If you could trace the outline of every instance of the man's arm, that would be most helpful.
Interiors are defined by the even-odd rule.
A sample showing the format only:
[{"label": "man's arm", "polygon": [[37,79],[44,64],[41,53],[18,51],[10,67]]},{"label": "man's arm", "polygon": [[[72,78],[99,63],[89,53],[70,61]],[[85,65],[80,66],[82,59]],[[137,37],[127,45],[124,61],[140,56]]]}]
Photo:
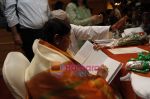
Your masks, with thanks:
[{"label": "man's arm", "polygon": [[17,1],[15,0],[5,0],[5,9],[4,13],[8,23],[8,25],[11,29],[12,34],[15,42],[17,44],[22,44],[22,42],[19,34],[18,34],[16,26],[19,22],[18,17],[16,13],[16,7]]},{"label": "man's arm", "polygon": [[76,37],[77,38],[81,40],[89,40],[102,39],[106,39],[113,38],[111,36],[111,32],[109,32],[109,29],[112,27],[108,26],[79,26],[71,24],[72,30],[71,28],[71,32],[73,32]]},{"label": "man's arm", "polygon": [[14,26],[19,23],[17,14],[16,13],[16,0],[5,0],[5,9],[4,13],[8,23],[9,28],[10,27]]},{"label": "man's arm", "polygon": [[14,27],[11,27],[11,31],[13,36],[14,42],[19,45],[23,44],[22,43],[22,41],[20,35],[17,31],[17,30],[16,26],[12,26]]}]

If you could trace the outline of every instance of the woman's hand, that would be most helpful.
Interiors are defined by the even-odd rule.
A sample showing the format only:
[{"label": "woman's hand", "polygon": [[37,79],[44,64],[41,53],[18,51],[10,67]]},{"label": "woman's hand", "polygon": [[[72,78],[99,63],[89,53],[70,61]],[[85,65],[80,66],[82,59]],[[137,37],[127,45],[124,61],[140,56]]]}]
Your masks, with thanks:
[{"label": "woman's hand", "polygon": [[98,68],[97,75],[100,76],[105,79],[108,75],[108,68],[103,64]]},{"label": "woman's hand", "polygon": [[103,15],[101,14],[99,15],[93,15],[91,18],[93,24],[98,24],[103,22]]},{"label": "woman's hand", "polygon": [[128,19],[128,16],[125,16],[121,18],[121,19],[111,26],[111,30],[114,31],[120,29],[126,24],[126,20]]}]

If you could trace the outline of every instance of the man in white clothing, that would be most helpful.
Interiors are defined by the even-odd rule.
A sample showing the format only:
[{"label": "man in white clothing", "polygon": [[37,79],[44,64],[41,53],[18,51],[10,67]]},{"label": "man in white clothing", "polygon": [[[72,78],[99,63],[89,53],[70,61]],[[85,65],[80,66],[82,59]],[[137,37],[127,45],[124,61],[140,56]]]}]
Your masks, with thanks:
[{"label": "man in white clothing", "polygon": [[[33,56],[32,47],[33,41],[36,39],[41,37],[42,29],[44,25],[48,20],[50,15],[50,11],[48,3],[48,0],[5,0],[5,9],[4,13],[8,23],[9,28],[10,27],[13,34],[14,40],[16,44],[22,44],[22,46],[26,56],[27,56],[29,60],[31,60]],[[16,27],[19,25],[19,28]]]},{"label": "man in white clothing", "polygon": [[[112,38],[112,32],[108,31],[111,29],[111,26],[80,26],[71,24],[71,34],[70,39],[71,37],[71,43],[69,47],[69,48],[74,54],[79,50],[79,46],[78,44],[79,40],[90,40],[103,39],[107,39]],[[52,16],[60,19],[68,21],[67,15],[65,11],[61,10],[56,10],[52,11]]]}]

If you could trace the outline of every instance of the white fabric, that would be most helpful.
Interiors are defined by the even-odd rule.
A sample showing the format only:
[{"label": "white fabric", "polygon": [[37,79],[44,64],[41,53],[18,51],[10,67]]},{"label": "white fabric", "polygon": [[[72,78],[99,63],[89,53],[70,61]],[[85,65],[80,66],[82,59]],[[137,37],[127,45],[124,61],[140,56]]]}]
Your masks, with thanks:
[{"label": "white fabric", "polygon": [[150,99],[150,77],[145,77],[132,73],[131,76],[131,82],[134,92],[140,97],[144,99]]},{"label": "white fabric", "polygon": [[[79,49],[80,49],[78,44],[80,40],[94,40],[92,41],[99,39],[107,39],[112,38],[111,32],[109,32],[109,30],[110,26],[79,26],[71,24],[71,34],[70,36],[71,44],[70,44],[68,49],[75,55]],[[35,44],[33,44],[33,53],[35,50],[36,47],[37,49],[37,44]],[[35,40],[37,42],[35,43],[39,42]]]},{"label": "white fabric", "polygon": [[127,73],[125,76],[121,77],[120,76],[120,81],[130,81],[131,73]]},{"label": "white fabric", "polygon": [[[18,3],[17,0],[4,0],[6,1],[5,4],[5,15],[7,19],[8,23],[9,26],[11,27],[19,23],[22,26],[27,28],[38,29],[42,28],[44,26],[45,22],[49,21],[48,20],[49,14],[50,16],[50,11],[48,3],[48,0],[18,0]],[[19,18],[17,17],[16,12],[16,1],[17,3],[17,7]]]},{"label": "white fabric", "polygon": [[110,26],[79,26],[71,24],[71,34],[70,39],[71,37],[71,43],[69,47],[69,51],[70,50],[75,53],[79,50],[79,48],[78,44],[79,40],[90,40],[103,39],[107,39],[112,38],[111,33],[110,31],[109,33],[109,30]]},{"label": "white fabric", "polygon": [[[71,37],[70,35],[71,43],[69,49],[70,50],[75,54],[79,49],[79,45],[78,45],[81,40],[89,40],[104,39],[108,39],[112,38],[112,34],[113,33],[109,32],[110,26],[83,26],[71,24]],[[68,18],[67,13],[65,11],[61,10],[56,10],[52,11],[52,16],[59,19],[63,20],[67,20]]]},{"label": "white fabric", "polygon": [[128,35],[133,35],[135,33],[143,32],[145,31],[141,28],[143,27],[137,27],[133,28],[128,28],[124,30],[124,33],[122,33],[122,37],[124,37]]},{"label": "white fabric", "polygon": [[59,65],[68,61],[70,60],[65,56],[59,52],[39,43],[39,40],[35,40],[34,44],[33,45],[33,51],[35,55],[34,56],[30,64],[26,70],[25,73],[25,81],[28,81],[35,75],[46,70],[48,70],[48,68],[49,68],[53,65]]},{"label": "white fabric", "polygon": [[32,47],[33,53],[35,54],[38,47],[39,39],[35,39],[37,40],[34,40]]},{"label": "white fabric", "polygon": [[6,84],[16,99],[25,99],[27,93],[26,90],[24,78],[25,76],[25,69],[29,66],[30,62],[27,59],[22,53],[18,52],[12,52],[8,53],[8,54],[4,62],[3,69],[3,77]]}]

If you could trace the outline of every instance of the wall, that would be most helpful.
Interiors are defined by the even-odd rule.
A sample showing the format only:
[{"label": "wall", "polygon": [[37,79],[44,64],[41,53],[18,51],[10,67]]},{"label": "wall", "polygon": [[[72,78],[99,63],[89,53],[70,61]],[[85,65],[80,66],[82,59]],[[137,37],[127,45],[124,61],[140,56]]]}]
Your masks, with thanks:
[{"label": "wall", "polygon": [[100,14],[100,12],[104,12],[106,8],[106,0],[89,0],[89,4],[88,2],[90,8],[91,8],[93,14]]}]

